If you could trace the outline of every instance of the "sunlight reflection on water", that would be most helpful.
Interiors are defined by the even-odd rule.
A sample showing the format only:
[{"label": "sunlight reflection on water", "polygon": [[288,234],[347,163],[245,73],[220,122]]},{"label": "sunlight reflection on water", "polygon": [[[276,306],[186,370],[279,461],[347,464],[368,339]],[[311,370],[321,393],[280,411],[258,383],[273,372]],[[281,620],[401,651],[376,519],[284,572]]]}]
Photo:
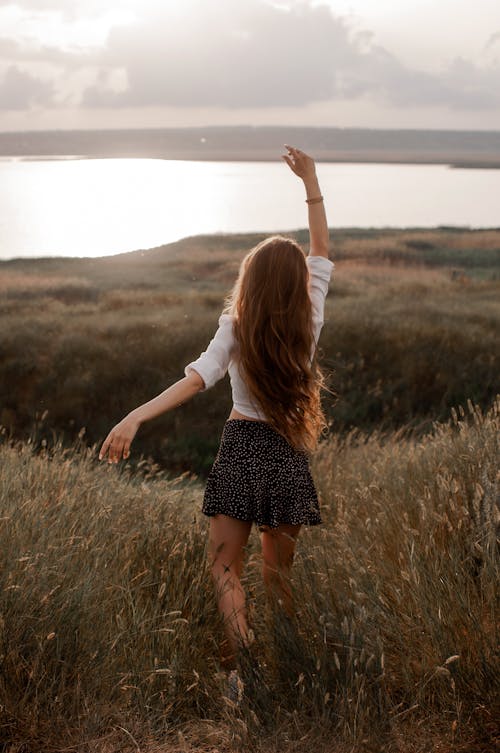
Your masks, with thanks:
[{"label": "sunlight reflection on water", "polygon": [[[302,183],[280,162],[210,162],[149,159],[0,159],[0,257],[37,256],[99,256],[158,246],[191,235],[222,232],[285,232],[308,226]],[[330,227],[425,227],[443,225],[490,227],[499,225],[500,170],[450,169],[443,165],[320,163],[317,167]]]}]

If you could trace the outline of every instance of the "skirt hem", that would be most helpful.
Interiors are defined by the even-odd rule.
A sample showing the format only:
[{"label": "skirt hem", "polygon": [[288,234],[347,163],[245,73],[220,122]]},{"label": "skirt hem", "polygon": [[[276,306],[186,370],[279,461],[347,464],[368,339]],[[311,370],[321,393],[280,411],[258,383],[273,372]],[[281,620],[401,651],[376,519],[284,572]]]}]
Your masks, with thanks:
[{"label": "skirt hem", "polygon": [[258,526],[265,526],[271,528],[276,528],[281,524],[313,526],[322,524],[323,523],[322,519],[296,520],[298,519],[281,520],[278,522],[270,522],[253,518],[245,518],[229,513],[223,509],[215,510],[208,511],[202,510],[203,516],[212,517],[218,514],[222,514],[244,522],[251,522]]}]

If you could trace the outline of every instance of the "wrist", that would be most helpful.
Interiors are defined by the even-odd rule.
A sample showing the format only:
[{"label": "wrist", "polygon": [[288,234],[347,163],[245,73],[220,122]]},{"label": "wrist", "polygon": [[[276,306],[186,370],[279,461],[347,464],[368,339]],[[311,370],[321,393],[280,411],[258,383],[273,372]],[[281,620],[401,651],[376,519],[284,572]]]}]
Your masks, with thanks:
[{"label": "wrist", "polygon": [[140,408],[136,408],[128,414],[127,418],[135,422],[139,426],[143,423],[145,419],[141,415]]},{"label": "wrist", "polygon": [[307,198],[312,198],[320,194],[319,182],[317,176],[313,175],[314,176],[309,176],[303,180],[306,191]]}]

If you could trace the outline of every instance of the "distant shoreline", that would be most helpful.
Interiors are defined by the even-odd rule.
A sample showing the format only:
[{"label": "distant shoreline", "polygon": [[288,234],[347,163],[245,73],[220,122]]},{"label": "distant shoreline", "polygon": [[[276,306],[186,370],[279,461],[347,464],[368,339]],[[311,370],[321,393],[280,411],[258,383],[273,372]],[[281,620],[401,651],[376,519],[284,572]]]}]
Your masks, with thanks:
[{"label": "distant shoreline", "polygon": [[285,149],[284,143],[295,144],[313,156],[318,162],[337,163],[420,164],[424,165],[443,164],[455,168],[478,169],[500,169],[500,132],[448,131],[397,129],[328,128],[260,126],[215,127],[128,129],[0,132],[0,159],[10,158],[25,161],[39,159],[100,159],[123,158],[231,162],[279,162]]}]

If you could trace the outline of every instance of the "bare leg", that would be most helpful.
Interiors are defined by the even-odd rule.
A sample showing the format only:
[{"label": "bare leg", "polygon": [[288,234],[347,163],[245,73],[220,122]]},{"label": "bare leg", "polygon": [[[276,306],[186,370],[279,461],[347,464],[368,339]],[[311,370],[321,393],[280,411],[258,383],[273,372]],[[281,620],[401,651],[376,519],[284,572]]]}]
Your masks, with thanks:
[{"label": "bare leg", "polygon": [[210,517],[209,540],[209,551],[212,576],[216,590],[216,596],[219,610],[224,620],[224,627],[231,653],[225,660],[225,664],[229,667],[235,667],[239,644],[248,645],[248,625],[244,590],[240,581],[244,558],[244,548],[247,544],[252,525],[252,521],[244,521],[221,514]]},{"label": "bare leg", "polygon": [[294,556],[296,540],[302,525],[282,524],[276,528],[267,527],[261,531],[261,541],[263,560],[262,574],[270,602],[273,606],[276,599],[280,599],[288,616],[293,617],[293,602],[290,581],[290,574]]}]

